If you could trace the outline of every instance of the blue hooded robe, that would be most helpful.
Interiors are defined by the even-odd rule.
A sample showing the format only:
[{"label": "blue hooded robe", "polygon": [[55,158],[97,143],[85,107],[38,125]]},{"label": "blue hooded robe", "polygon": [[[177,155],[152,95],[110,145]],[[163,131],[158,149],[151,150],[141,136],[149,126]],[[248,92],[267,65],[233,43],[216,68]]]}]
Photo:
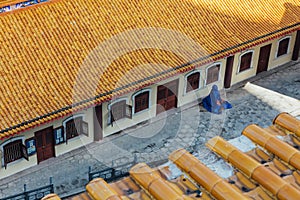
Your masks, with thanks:
[{"label": "blue hooded robe", "polygon": [[213,85],[212,89],[209,95],[202,100],[203,107],[208,111],[216,114],[220,114],[221,113],[223,109],[228,109],[232,108],[232,105],[228,102],[221,99],[220,94],[218,90],[218,89],[217,85]]}]

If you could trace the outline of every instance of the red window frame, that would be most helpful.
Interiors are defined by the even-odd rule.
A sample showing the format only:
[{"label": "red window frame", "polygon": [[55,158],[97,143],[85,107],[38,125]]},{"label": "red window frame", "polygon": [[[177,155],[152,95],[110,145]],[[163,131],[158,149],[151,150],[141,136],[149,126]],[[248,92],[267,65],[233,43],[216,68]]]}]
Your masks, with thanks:
[{"label": "red window frame", "polygon": [[134,101],[134,113],[136,113],[149,108],[149,94],[150,92],[148,91],[144,91],[146,92],[143,92],[135,96]]},{"label": "red window frame", "polygon": [[251,68],[252,60],[253,53],[252,51],[247,53],[246,53],[242,55],[240,61],[239,72],[241,72]]}]

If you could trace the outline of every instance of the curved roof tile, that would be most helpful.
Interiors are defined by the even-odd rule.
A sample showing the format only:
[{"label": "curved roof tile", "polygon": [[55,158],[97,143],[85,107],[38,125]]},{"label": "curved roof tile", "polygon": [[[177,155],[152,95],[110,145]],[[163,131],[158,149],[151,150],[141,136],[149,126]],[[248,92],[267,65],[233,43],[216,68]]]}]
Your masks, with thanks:
[{"label": "curved roof tile", "polygon": [[[188,0],[184,1],[176,0],[171,1],[165,0],[156,1],[142,0],[118,0],[114,1],[104,0],[100,1],[84,0],[59,0],[32,6],[5,13],[0,14],[0,89],[1,93],[0,102],[0,139],[4,138],[47,121],[69,114],[74,111],[108,100],[114,96],[124,93],[192,68],[192,61],[201,64],[215,60],[273,37],[277,37],[300,27],[300,4],[298,0],[234,1],[230,0],[220,1]],[[114,86],[110,83],[119,83]],[[188,51],[190,55],[183,53]]]}]

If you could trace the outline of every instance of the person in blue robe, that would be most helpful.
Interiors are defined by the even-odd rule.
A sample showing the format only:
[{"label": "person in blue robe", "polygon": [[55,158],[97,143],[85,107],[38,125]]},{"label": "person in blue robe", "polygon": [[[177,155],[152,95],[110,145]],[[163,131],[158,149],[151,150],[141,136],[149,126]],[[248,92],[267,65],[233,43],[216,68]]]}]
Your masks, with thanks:
[{"label": "person in blue robe", "polygon": [[221,114],[223,109],[228,109],[232,108],[232,106],[229,102],[225,101],[221,98],[220,93],[219,93],[217,85],[213,85],[213,86],[209,95],[202,100],[202,104],[205,109],[210,112],[217,114]]}]

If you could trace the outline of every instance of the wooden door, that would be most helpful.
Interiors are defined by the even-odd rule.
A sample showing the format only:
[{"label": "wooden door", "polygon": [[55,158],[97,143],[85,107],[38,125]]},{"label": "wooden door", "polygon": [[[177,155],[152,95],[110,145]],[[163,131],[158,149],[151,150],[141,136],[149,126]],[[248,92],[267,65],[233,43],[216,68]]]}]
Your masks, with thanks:
[{"label": "wooden door", "polygon": [[299,57],[300,49],[300,30],[297,31],[297,32],[295,44],[292,57],[292,60],[297,61]]},{"label": "wooden door", "polygon": [[52,157],[55,157],[54,141],[53,130],[53,126],[46,128],[37,132],[35,132],[36,145],[37,155],[37,160],[38,164],[42,161],[46,160]]},{"label": "wooden door", "polygon": [[175,80],[170,82],[163,85],[158,86],[157,93],[157,114],[170,109],[178,107],[177,106],[177,101],[178,83],[178,79]]},{"label": "wooden door", "polygon": [[224,88],[230,88],[231,84],[232,73],[233,69],[234,60],[234,56],[231,56],[227,57],[226,63],[226,67],[224,81]]},{"label": "wooden door", "polygon": [[259,72],[267,71],[269,63],[270,54],[271,48],[271,44],[264,46],[260,48],[260,51],[258,63],[257,70],[256,74],[261,73]]}]

